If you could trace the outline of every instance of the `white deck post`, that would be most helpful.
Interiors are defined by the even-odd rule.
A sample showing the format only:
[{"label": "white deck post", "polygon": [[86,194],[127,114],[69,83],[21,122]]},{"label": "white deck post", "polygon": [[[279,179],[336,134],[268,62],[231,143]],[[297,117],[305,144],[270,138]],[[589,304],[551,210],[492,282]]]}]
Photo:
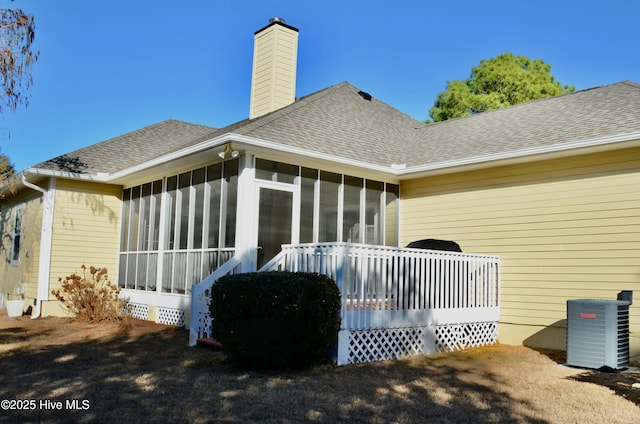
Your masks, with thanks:
[{"label": "white deck post", "polygon": [[349,362],[349,330],[341,330],[338,334],[338,346],[337,365],[347,365]]},{"label": "white deck post", "polygon": [[240,257],[242,262],[239,272],[243,273],[255,271],[257,266],[256,247],[257,242],[256,238],[257,212],[257,207],[255,195],[255,171],[251,154],[245,154],[240,157],[237,194],[238,196],[237,200],[236,233],[235,242],[236,250],[236,254]]}]

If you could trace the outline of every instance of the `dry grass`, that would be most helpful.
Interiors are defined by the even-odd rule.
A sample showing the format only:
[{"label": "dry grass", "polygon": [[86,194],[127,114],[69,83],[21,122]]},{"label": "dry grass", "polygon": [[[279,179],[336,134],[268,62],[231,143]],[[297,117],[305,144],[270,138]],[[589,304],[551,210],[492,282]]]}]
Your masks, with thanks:
[{"label": "dry grass", "polygon": [[[384,423],[449,422],[568,423],[573,422],[640,423],[640,392],[630,387],[630,381],[640,381],[639,373],[602,374],[560,366],[546,355],[524,347],[495,346],[468,351],[397,361],[341,367],[327,365],[303,372],[255,373],[231,368],[222,353],[201,347],[188,348],[186,330],[134,320],[128,330],[109,323],[96,325],[51,318],[32,321],[27,317],[16,319],[0,316],[0,323],[0,399],[25,399],[63,401],[76,399],[89,401],[89,410],[33,411],[0,411],[0,422],[111,422],[115,420],[134,422],[253,422]],[[605,385],[617,386],[628,384],[629,392],[611,390]]]}]

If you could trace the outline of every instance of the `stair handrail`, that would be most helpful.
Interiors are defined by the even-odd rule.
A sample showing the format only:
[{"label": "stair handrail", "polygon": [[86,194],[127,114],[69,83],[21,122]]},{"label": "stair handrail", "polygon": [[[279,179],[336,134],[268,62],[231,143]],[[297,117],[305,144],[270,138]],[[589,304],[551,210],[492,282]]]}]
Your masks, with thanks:
[{"label": "stair handrail", "polygon": [[194,347],[199,338],[203,338],[206,330],[210,333],[211,325],[211,319],[209,315],[209,298],[207,292],[215,283],[219,278],[234,272],[239,265],[241,265],[241,261],[238,255],[235,255],[199,283],[192,286],[192,296],[190,310],[190,324],[189,345]]}]

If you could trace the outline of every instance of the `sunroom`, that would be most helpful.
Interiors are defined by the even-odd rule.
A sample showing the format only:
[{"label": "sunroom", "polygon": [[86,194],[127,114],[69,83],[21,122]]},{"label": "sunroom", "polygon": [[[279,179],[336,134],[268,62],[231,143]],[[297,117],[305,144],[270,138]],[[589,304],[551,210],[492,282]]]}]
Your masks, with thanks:
[{"label": "sunroom", "polygon": [[124,188],[118,284],[131,303],[134,316],[169,324],[183,325],[188,323],[192,286],[200,282],[233,257],[241,258],[238,272],[250,272],[259,269],[279,253],[284,245],[307,243],[340,242],[377,245],[398,246],[399,185],[395,182],[372,178],[364,173],[329,170],[290,160],[275,160],[273,154],[258,155],[235,149],[231,143],[217,147],[216,160],[162,176]]}]

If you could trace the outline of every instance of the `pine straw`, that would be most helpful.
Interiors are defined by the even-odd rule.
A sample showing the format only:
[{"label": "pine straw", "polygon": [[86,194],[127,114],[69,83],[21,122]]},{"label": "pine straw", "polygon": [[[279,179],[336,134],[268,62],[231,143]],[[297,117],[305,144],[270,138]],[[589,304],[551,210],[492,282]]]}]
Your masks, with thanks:
[{"label": "pine straw", "polygon": [[265,422],[282,423],[305,422],[331,423],[338,422],[362,423],[469,422],[556,423],[579,422],[640,423],[640,401],[637,388],[626,393],[614,390],[627,377],[638,382],[638,375],[631,373],[604,374],[561,366],[544,354],[524,347],[496,346],[411,359],[341,367],[325,365],[303,372],[256,373],[235,369],[228,364],[222,352],[202,347],[188,348],[186,330],[134,320],[127,330],[110,323],[94,325],[63,319],[11,319],[3,315],[0,319],[0,354],[3,370],[0,374],[0,399],[26,399],[62,401],[76,399],[89,401],[89,410],[36,411],[0,411],[0,422],[110,422],[114,420],[136,422]]}]

